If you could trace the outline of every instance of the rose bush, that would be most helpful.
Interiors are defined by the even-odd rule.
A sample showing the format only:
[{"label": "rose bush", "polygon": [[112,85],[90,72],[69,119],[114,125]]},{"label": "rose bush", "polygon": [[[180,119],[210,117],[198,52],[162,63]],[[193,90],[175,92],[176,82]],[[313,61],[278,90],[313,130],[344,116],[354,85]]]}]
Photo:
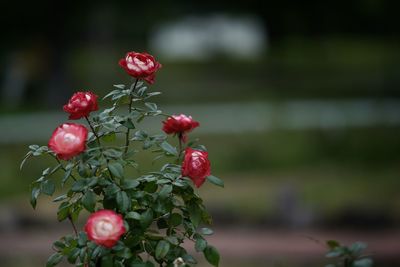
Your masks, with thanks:
[{"label": "rose bush", "polygon": [[[209,244],[204,236],[213,233],[211,229],[204,227],[212,222],[202,200],[193,186],[200,187],[206,180],[218,186],[223,186],[222,180],[210,174],[210,164],[205,146],[196,143],[198,141],[186,142],[189,132],[200,125],[189,116],[184,115],[174,116],[163,113],[155,103],[148,100],[161,93],[148,90],[142,80],[153,83],[156,71],[162,66],[150,54],[130,52],[119,63],[128,74],[135,78],[131,85],[119,84],[103,98],[112,101],[112,106],[94,114],[98,107],[97,96],[90,92],[76,92],[64,107],[71,120],[83,119],[86,124],[64,123],[55,130],[47,146],[31,145],[21,165],[30,157],[46,155],[55,159],[54,164],[43,171],[39,178],[32,183],[31,204],[35,209],[38,197],[42,194],[52,196],[56,191],[56,185],[61,185],[63,192],[52,200],[59,204],[56,217],[60,221],[69,220],[75,233],[62,237],[52,245],[56,252],[48,259],[47,266],[51,267],[56,265],[64,259],[75,266],[121,266],[140,267],[165,266],[196,264],[196,259],[182,245],[185,240],[191,240],[196,251],[204,254],[206,260],[215,267],[219,265],[219,254],[216,248]],[[141,121],[162,115],[164,121],[159,127],[167,134],[174,134],[176,139],[170,139],[164,134],[151,134],[141,127]],[[137,154],[147,150],[154,154],[154,160],[161,161],[158,168],[147,173],[143,173]],[[84,209],[90,214],[83,231],[79,231],[75,224]]]}]

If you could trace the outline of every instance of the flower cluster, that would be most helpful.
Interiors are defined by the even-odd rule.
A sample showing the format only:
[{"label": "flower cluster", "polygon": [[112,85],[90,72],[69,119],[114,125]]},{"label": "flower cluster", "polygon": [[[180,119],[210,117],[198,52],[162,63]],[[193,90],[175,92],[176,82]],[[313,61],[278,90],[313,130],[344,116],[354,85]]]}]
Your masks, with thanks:
[{"label": "flower cluster", "polygon": [[[92,113],[99,110],[98,96],[90,91],[74,93],[62,109],[69,114],[69,120],[84,119],[85,124],[65,122],[56,128],[50,138],[47,147],[32,146],[23,162],[29,157],[48,153],[57,160],[58,165],[43,171],[41,178],[33,183],[31,203],[35,207],[37,198],[41,193],[51,195],[55,192],[55,183],[49,178],[59,170],[64,170],[63,185],[72,179],[71,190],[53,200],[56,202],[61,201],[57,214],[59,220],[69,219],[73,225],[76,233],[76,238],[63,237],[55,246],[59,250],[49,258],[48,266],[54,266],[66,255],[69,262],[87,266],[95,266],[99,260],[112,261],[114,266],[131,265],[142,262],[141,253],[149,253],[161,267],[163,262],[169,265],[177,263],[194,263],[194,259],[180,246],[186,236],[196,240],[196,250],[203,252],[207,260],[213,265],[218,266],[219,256],[217,250],[208,244],[197,229],[200,223],[210,223],[210,216],[206,212],[201,200],[194,192],[188,180],[198,188],[207,180],[216,185],[223,186],[222,180],[211,175],[210,162],[204,146],[194,146],[195,142],[187,143],[189,133],[201,125],[190,116],[184,115],[166,115],[159,110],[156,104],[145,101],[158,93],[154,92],[146,93],[146,88],[141,80],[154,84],[155,74],[162,65],[147,53],[129,52],[118,64],[135,80],[128,90],[124,85],[116,85],[117,89],[107,95],[114,103],[113,107],[96,114]],[[143,142],[143,150],[154,148],[152,152],[161,153],[155,158],[166,157],[175,157],[177,164],[168,163],[162,167],[160,172],[155,172],[132,179],[128,179],[129,173],[124,170],[130,166],[139,167],[136,159],[132,156],[138,151],[130,141]],[[167,142],[167,136],[162,135],[151,136],[143,130],[137,130],[132,137],[131,133],[144,117],[167,116],[160,126],[165,133],[177,137],[178,148]],[[77,232],[74,222],[83,208],[91,213],[82,232]],[[167,236],[160,239],[161,232],[155,240],[148,228],[154,221],[160,230],[168,227]],[[121,132],[125,138],[125,145],[121,147],[106,146],[104,143],[116,137]],[[125,103],[124,99],[128,99],[128,115],[113,115],[114,110]],[[182,236],[177,228],[182,226],[186,230]],[[206,234],[212,233],[210,229],[204,227]],[[145,266],[153,266],[149,260]],[[137,105],[141,100],[144,106]]]}]

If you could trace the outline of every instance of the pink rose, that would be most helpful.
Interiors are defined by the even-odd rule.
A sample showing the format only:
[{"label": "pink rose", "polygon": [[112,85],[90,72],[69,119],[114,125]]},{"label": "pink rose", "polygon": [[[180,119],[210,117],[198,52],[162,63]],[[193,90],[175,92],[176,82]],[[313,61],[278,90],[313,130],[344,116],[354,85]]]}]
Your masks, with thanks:
[{"label": "pink rose", "polygon": [[131,76],[137,78],[143,79],[152,85],[154,83],[155,73],[158,69],[162,67],[162,65],[154,59],[154,57],[146,53],[128,52],[125,58],[119,60],[119,65]]},{"label": "pink rose", "polygon": [[181,115],[174,115],[170,117],[168,117],[165,121],[161,122],[163,123],[163,127],[162,129],[165,133],[170,134],[176,134],[180,137],[183,142],[186,142],[187,137],[187,133],[191,131],[200,125],[199,122],[193,120],[191,116],[187,116],[183,114],[179,114]]},{"label": "pink rose", "polygon": [[198,189],[205,181],[207,176],[211,174],[210,166],[210,162],[208,158],[208,152],[193,149],[189,147],[185,150],[184,162],[183,162],[181,172],[182,170],[182,176],[189,177],[193,182]]},{"label": "pink rose", "polygon": [[97,98],[98,96],[90,92],[78,92],[74,94],[73,94],[68,103],[63,107],[64,111],[70,113],[69,119],[74,120],[79,119],[83,117],[87,117],[90,113],[90,112],[98,110]]},{"label": "pink rose", "polygon": [[67,160],[79,154],[85,150],[86,146],[86,140],[88,135],[88,131],[85,126],[79,124],[71,123],[64,123],[56,128],[53,133],[48,143],[48,147],[55,152],[58,158],[62,159]]},{"label": "pink rose", "polygon": [[115,212],[111,210],[100,210],[90,215],[85,226],[85,231],[87,234],[89,239],[97,244],[108,248],[112,248],[116,244],[120,238],[126,231],[125,227],[124,227],[122,215]]}]

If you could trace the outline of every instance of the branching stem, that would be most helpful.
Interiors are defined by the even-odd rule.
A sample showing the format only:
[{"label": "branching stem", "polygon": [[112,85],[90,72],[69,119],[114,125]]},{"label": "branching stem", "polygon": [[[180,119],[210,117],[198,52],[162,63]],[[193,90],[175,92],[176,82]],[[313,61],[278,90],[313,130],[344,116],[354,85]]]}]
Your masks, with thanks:
[{"label": "branching stem", "polygon": [[[139,80],[139,78],[137,78],[134,83],[131,89],[129,97],[129,104],[128,109],[129,115],[132,111],[133,100],[133,96],[132,94],[135,90],[138,82]],[[125,147],[124,154],[127,154],[129,148],[130,140],[130,128],[127,128],[126,134]]]},{"label": "branching stem", "polygon": [[[91,122],[87,116],[85,116],[85,118],[91,129],[96,138],[100,151],[103,157],[106,159],[107,165],[109,164],[109,160],[103,153],[103,147],[101,145],[100,138],[96,131],[95,131],[94,127]],[[107,168],[111,178],[113,178],[113,176],[109,168]]]}]

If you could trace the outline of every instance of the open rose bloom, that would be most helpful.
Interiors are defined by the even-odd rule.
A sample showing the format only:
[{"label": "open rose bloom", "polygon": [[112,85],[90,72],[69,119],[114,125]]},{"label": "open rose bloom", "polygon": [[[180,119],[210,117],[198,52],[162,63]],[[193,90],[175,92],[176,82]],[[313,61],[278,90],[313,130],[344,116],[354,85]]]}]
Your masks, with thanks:
[{"label": "open rose bloom", "polygon": [[49,141],[48,146],[52,151],[56,153],[57,157],[64,160],[68,160],[84,151],[86,147],[86,140],[88,135],[88,131],[85,126],[79,124],[71,123],[64,123],[55,129]]},{"label": "open rose bloom", "polygon": [[211,172],[210,167],[210,162],[208,158],[208,152],[193,149],[189,147],[190,148],[186,148],[185,153],[184,160],[182,166],[182,176],[189,177],[193,182],[198,189],[205,181],[207,176],[210,176]]},{"label": "open rose bloom", "polygon": [[125,227],[124,227],[122,215],[118,214],[111,210],[100,210],[90,215],[85,226],[85,231],[87,234],[89,239],[99,245],[109,248],[113,247],[117,243],[120,238],[126,231]]},{"label": "open rose bloom", "polygon": [[125,57],[119,61],[119,65],[131,76],[139,79],[143,79],[150,84],[154,83],[155,76],[155,72],[160,69],[162,65],[154,59],[154,57],[146,53],[128,52]]},{"label": "open rose bloom", "polygon": [[73,94],[68,103],[63,107],[64,111],[70,113],[69,119],[74,120],[79,119],[83,117],[87,117],[90,113],[90,112],[98,110],[97,98],[98,96],[90,92],[78,92],[74,94]]},{"label": "open rose bloom", "polygon": [[167,118],[167,120],[163,121],[163,127],[162,129],[165,133],[170,134],[175,134],[179,136],[183,142],[186,142],[187,137],[187,133],[188,133],[200,125],[199,122],[193,120],[191,116],[187,116],[183,114],[179,114],[181,115],[171,115],[173,116]]}]

